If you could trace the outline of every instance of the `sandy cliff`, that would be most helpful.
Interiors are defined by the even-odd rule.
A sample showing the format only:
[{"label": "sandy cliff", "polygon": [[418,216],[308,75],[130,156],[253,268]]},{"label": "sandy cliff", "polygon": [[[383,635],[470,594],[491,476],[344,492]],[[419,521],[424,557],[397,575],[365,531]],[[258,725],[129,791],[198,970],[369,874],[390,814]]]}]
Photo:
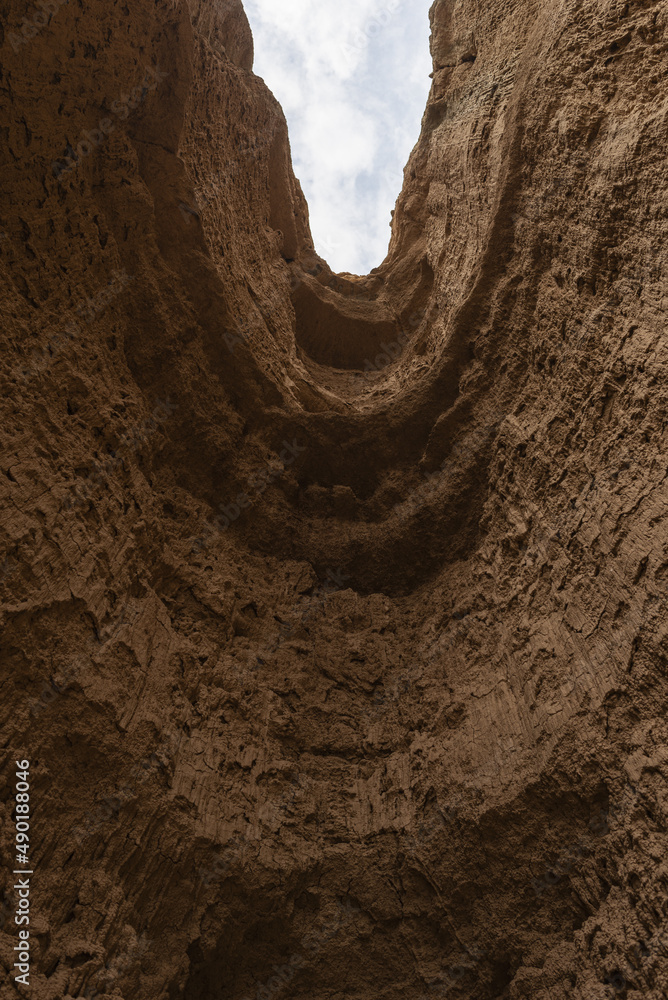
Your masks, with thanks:
[{"label": "sandy cliff", "polygon": [[334,275],[313,250],[304,198],[292,171],[286,123],[277,102],[252,70],[252,37],[239,0],[49,1],[39,9],[1,0],[0,280],[2,293],[1,541],[2,791],[1,1000],[20,995],[8,977],[15,940],[12,841],[13,759],[32,760],[33,1000],[279,1000],[418,1000],[448,996],[474,1000],[659,999],[668,995],[666,530],[668,5],[664,0],[437,0],[432,9],[433,84],[418,143],[407,166],[387,260],[370,276]]}]

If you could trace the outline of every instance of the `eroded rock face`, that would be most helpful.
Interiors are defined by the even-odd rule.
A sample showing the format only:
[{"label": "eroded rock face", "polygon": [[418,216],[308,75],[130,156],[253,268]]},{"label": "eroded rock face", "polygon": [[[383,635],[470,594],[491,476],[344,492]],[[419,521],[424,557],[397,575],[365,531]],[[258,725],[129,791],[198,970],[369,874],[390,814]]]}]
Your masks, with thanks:
[{"label": "eroded rock face", "polygon": [[[2,665],[3,967],[13,966],[12,779],[15,756],[33,762],[33,998],[165,1000],[464,997],[473,1000],[663,998],[668,992],[666,904],[666,342],[666,95],[668,3],[437,1],[431,10],[434,85],[395,215],[388,259],[370,276],[334,275],[313,250],[304,198],[292,172],[286,124],[274,97],[252,72],[252,39],[240,2],[51,3],[45,25],[12,0],[1,4],[3,183],[0,205],[2,302]],[[17,995],[7,976],[1,1000]]]}]

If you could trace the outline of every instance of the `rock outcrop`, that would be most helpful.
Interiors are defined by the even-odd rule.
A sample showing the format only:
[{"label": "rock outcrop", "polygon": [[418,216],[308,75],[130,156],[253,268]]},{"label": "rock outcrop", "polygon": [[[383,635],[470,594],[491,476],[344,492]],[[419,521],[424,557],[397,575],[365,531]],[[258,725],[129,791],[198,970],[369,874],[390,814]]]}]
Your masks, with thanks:
[{"label": "rock outcrop", "polygon": [[31,760],[32,962],[30,996],[37,1000],[204,1000],[466,998],[470,1000],[659,999],[668,995],[666,531],[668,10],[667,0],[437,1],[432,8],[433,87],[395,212],[388,258],[370,276],[334,275],[314,249],[281,109],[252,68],[252,37],[239,0],[44,1],[38,10],[7,0],[0,4],[3,188],[0,197],[0,279],[2,290],[2,793],[1,1000],[27,994],[14,985],[13,760]]}]

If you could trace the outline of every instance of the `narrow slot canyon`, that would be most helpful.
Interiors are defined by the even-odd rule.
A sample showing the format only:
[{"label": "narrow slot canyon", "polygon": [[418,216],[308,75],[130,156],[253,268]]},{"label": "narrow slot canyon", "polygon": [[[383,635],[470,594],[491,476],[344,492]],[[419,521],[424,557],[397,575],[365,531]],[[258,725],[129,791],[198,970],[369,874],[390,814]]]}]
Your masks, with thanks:
[{"label": "narrow slot canyon", "polygon": [[[0,2],[2,389],[0,500],[1,795],[0,1000],[664,1000],[668,995],[668,617],[667,311],[668,307],[668,0],[435,0],[430,13],[433,79],[418,141],[406,166],[386,259],[367,276],[336,272],[316,253],[282,108],[253,68],[253,38],[241,0],[47,0],[39,7]],[[30,857],[30,985],[19,984],[16,864]],[[15,855],[24,814],[31,850]]]}]

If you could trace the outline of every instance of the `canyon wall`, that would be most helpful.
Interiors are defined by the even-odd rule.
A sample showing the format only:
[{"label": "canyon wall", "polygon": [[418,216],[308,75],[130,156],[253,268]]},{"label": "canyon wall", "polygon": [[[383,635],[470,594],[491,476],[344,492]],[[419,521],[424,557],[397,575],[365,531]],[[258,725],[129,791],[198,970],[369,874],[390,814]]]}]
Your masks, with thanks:
[{"label": "canyon wall", "polygon": [[[334,275],[314,248],[280,106],[252,70],[253,42],[240,0],[47,1],[39,7],[0,0],[2,387],[1,543],[2,791],[1,999],[338,1000],[571,1000],[668,995],[666,530],[668,9],[667,0],[437,0],[431,10],[433,86],[394,216],[388,257],[370,276]],[[23,757],[31,761],[32,967],[30,993],[14,985],[13,772]]]}]

